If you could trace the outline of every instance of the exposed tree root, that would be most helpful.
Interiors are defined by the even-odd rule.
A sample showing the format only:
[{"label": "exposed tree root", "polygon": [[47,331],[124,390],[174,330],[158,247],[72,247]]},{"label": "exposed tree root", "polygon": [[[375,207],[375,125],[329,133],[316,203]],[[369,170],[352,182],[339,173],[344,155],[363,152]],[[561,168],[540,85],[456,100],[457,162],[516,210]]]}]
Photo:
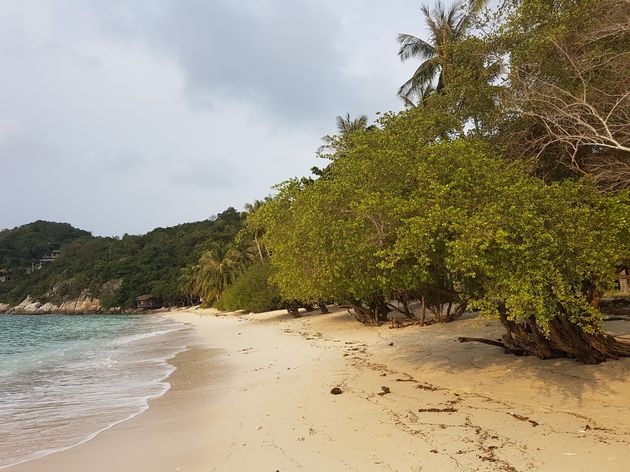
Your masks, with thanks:
[{"label": "exposed tree root", "polygon": [[520,355],[534,355],[542,359],[565,358],[573,358],[586,364],[596,364],[609,359],[617,359],[621,357],[630,357],[630,342],[616,338],[607,334],[593,334],[585,332],[582,328],[571,323],[563,316],[555,318],[550,323],[549,332],[546,337],[541,331],[533,317],[525,321],[517,322],[510,320],[505,315],[499,319],[506,330],[501,341],[478,338],[459,338],[459,342],[480,342],[503,348],[509,353]]}]

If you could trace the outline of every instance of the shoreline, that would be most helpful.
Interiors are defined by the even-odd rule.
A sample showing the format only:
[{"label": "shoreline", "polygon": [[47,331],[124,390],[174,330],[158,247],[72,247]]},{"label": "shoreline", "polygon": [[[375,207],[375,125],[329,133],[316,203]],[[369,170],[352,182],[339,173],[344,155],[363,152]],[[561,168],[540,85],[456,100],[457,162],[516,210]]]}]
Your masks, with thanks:
[{"label": "shoreline", "polygon": [[[630,417],[626,399],[630,393],[630,381],[623,381],[630,368],[630,360],[611,361],[599,366],[584,366],[570,360],[544,361],[507,355],[492,345],[456,343],[458,335],[495,336],[501,331],[496,323],[472,317],[444,325],[398,329],[360,326],[341,310],[328,315],[313,314],[295,319],[280,311],[255,315],[217,316],[203,310],[178,310],[165,315],[193,326],[201,342],[171,360],[177,368],[167,380],[172,386],[164,395],[151,401],[148,410],[115,426],[80,446],[4,469],[9,472],[79,471],[84,470],[182,471],[315,470],[409,471],[432,470],[493,471],[626,470],[625,457],[630,440]],[[628,332],[628,321],[609,322],[612,329]],[[330,395],[335,386],[343,390],[341,395]]]}]

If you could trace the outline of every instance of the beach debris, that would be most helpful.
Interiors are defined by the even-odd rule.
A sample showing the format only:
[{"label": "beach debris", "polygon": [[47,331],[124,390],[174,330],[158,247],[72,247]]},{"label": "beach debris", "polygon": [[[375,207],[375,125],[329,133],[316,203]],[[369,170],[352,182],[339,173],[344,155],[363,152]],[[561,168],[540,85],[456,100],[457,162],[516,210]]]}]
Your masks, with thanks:
[{"label": "beach debris", "polygon": [[391,342],[387,345],[389,346],[393,346],[394,344],[395,343]]},{"label": "beach debris", "polygon": [[434,449],[430,450],[431,453],[437,454],[438,452],[438,450]]},{"label": "beach debris", "polygon": [[378,393],[379,396],[383,396],[387,394],[391,393],[391,392],[390,388],[386,386],[382,386],[381,388],[382,392]]},{"label": "beach debris", "polygon": [[443,413],[451,413],[459,411],[457,409],[452,407],[440,408],[436,408],[432,407],[434,408],[422,408],[418,409],[418,412],[422,412]]},{"label": "beach debris", "polygon": [[530,423],[533,427],[535,427],[539,426],[539,423],[535,421],[530,419],[529,417],[513,413],[509,413],[511,416],[520,421],[526,421]]},{"label": "beach debris", "polygon": [[338,395],[343,393],[343,391],[338,387],[333,387],[335,388],[331,389],[330,393],[334,395]]}]

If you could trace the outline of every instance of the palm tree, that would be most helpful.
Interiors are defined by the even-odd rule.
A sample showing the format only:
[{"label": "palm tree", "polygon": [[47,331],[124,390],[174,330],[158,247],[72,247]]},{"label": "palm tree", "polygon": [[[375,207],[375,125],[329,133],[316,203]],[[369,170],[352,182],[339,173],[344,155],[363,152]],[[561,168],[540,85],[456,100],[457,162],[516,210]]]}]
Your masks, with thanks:
[{"label": "palm tree", "polygon": [[[463,39],[470,27],[474,16],[485,6],[485,0],[470,0],[467,10],[460,0],[447,7],[439,0],[432,9],[426,3],[420,7],[429,31],[429,39],[426,41],[410,34],[399,34],[398,39],[400,46],[398,54],[402,62],[414,57],[423,61],[410,79],[405,82],[399,89],[398,94],[408,104],[415,104],[414,99],[421,101],[428,95],[426,91],[440,93],[446,85],[445,69],[450,61],[449,55],[452,44]],[[435,82],[435,89],[431,88]]]},{"label": "palm tree", "polygon": [[198,276],[199,266],[195,264],[192,264],[181,269],[181,273],[178,280],[180,284],[180,289],[185,296],[188,303],[192,304],[199,295],[198,284]]},{"label": "palm tree", "polygon": [[424,85],[420,85],[417,90],[412,93],[412,96],[401,96],[406,108],[413,108],[417,107],[421,105],[431,96],[436,93],[436,89],[430,82]]},{"label": "palm tree", "polygon": [[324,144],[319,148],[318,152],[322,155],[330,153],[334,154],[344,149],[348,137],[356,132],[363,131],[368,129],[368,119],[367,115],[361,115],[355,119],[351,118],[349,112],[344,116],[336,116],[337,130],[337,134],[333,135],[327,135],[322,138]]},{"label": "palm tree", "polygon": [[242,256],[239,252],[233,245],[222,242],[215,244],[201,255],[198,266],[197,275],[197,287],[199,291],[203,296],[206,304],[212,303],[220,297],[226,289],[244,269]]}]

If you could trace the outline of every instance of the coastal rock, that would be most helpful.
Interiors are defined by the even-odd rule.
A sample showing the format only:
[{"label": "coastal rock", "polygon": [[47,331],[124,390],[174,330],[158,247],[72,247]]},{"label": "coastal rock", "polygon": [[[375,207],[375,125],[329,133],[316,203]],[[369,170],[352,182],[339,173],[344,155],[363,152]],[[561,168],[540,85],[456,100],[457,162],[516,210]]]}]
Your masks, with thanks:
[{"label": "coastal rock", "polygon": [[47,302],[42,304],[42,303],[34,300],[29,296],[15,307],[1,310],[13,314],[69,314],[100,313],[102,310],[101,303],[99,299],[91,296],[88,291],[84,291],[77,299],[67,300],[60,303]]},{"label": "coastal rock", "polygon": [[9,310],[9,313],[20,314],[31,314],[29,313],[37,314],[40,307],[41,307],[41,303],[34,300],[28,295],[22,302],[16,306]]}]

